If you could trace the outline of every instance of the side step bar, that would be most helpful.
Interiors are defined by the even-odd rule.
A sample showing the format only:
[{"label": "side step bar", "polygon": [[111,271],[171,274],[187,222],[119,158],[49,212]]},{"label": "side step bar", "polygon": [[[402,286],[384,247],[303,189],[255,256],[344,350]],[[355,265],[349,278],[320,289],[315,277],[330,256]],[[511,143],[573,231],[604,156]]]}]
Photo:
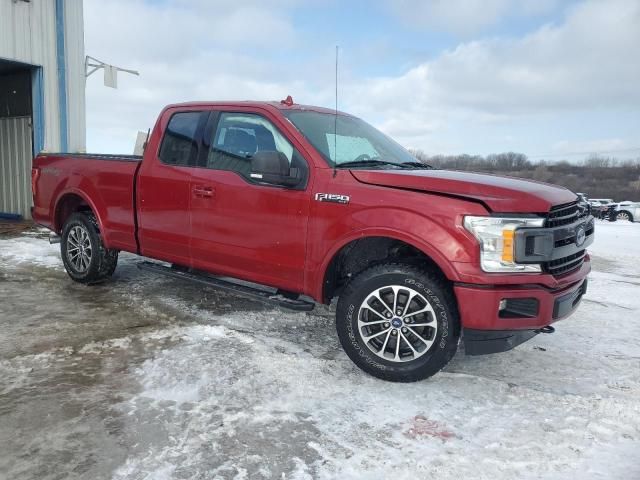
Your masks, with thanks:
[{"label": "side step bar", "polygon": [[298,311],[309,311],[313,310],[315,305],[313,302],[293,297],[293,298],[281,291],[270,287],[265,287],[259,288],[250,286],[249,282],[236,283],[235,280],[217,277],[204,273],[196,272],[186,269],[168,267],[154,262],[143,261],[137,264],[139,269],[153,272],[176,278],[193,281],[224,290],[259,300],[265,303]]}]

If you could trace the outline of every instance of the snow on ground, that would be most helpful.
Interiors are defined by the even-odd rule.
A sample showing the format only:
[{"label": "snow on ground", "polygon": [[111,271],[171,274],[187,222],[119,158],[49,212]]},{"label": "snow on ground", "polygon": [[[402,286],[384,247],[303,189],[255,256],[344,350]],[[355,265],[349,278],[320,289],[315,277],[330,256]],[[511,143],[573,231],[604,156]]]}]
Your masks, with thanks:
[{"label": "snow on ground", "polygon": [[114,281],[100,287],[86,287],[69,282],[61,268],[57,247],[32,238],[0,239],[0,382],[0,470],[10,478],[87,478],[146,479],[267,478],[375,479],[392,478],[563,479],[640,479],[640,224],[597,222],[589,291],[576,315],[558,324],[555,335],[541,335],[511,351],[491,356],[466,357],[461,350],[444,372],[416,384],[394,384],[371,378],[353,366],[339,346],[333,325],[333,311],[323,306],[308,314],[281,311],[202,287],[141,273],[135,268],[136,256],[123,255]]},{"label": "snow on ground", "polygon": [[63,268],[58,246],[45,246],[43,239],[29,238],[26,235],[21,237],[2,240],[2,247],[0,250],[0,264],[4,269],[14,268],[18,266],[33,265],[48,267],[56,267]]}]

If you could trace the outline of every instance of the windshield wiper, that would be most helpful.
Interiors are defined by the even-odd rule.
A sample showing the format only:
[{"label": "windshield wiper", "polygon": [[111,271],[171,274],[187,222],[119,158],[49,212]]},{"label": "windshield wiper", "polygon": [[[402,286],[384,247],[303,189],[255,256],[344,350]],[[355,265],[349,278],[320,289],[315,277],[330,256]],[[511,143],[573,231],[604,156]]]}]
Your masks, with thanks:
[{"label": "windshield wiper", "polygon": [[337,165],[336,168],[340,168],[344,167],[348,168],[357,167],[386,166],[393,166],[397,168],[408,169],[431,169],[435,168],[430,165],[417,161],[402,162],[398,163],[379,159],[367,159],[367,160],[343,162]]},{"label": "windshield wiper", "polygon": [[390,165],[399,168],[403,168],[400,164],[388,161],[377,159],[366,159],[368,160],[354,161],[344,162],[336,165],[336,168],[340,168],[347,167],[347,168],[354,167],[383,166]]},{"label": "windshield wiper", "polygon": [[410,162],[401,162],[400,165],[414,168],[425,169],[434,169],[434,167],[430,165],[417,161],[412,161]]}]

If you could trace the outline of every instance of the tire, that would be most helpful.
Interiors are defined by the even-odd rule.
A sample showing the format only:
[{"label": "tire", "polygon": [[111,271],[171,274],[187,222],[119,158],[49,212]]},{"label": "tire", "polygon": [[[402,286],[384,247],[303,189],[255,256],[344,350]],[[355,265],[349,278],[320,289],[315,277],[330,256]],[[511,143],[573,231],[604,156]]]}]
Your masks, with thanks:
[{"label": "tire", "polygon": [[[393,382],[412,382],[428,378],[442,369],[453,357],[456,352],[460,335],[460,321],[453,293],[441,275],[413,266],[401,264],[384,264],[369,268],[356,276],[345,288],[338,301],[336,317],[336,325],[338,336],[343,348],[351,360],[364,371],[376,377]],[[393,307],[397,314],[385,324],[383,316],[373,310],[387,314]],[[373,296],[376,292],[385,303],[387,308]],[[370,307],[363,307],[365,300]],[[364,335],[372,335],[365,341]]]},{"label": "tire", "polygon": [[619,220],[626,220],[632,222],[633,222],[633,217],[630,212],[622,210],[618,212],[616,217],[618,221]]},{"label": "tire", "polygon": [[[102,282],[111,277],[117,266],[118,250],[110,250],[105,248],[100,234],[99,226],[95,217],[91,212],[78,212],[71,215],[63,227],[61,241],[61,256],[67,273],[74,281],[85,284],[93,284]],[[78,249],[82,247],[82,252]]]}]

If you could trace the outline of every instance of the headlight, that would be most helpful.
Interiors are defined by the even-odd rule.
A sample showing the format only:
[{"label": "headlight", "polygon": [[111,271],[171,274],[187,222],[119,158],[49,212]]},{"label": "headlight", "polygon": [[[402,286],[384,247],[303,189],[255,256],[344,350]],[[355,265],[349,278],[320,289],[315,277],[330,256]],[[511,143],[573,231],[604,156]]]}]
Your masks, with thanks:
[{"label": "headlight", "polygon": [[466,229],[475,236],[480,245],[481,269],[486,272],[541,272],[541,266],[537,264],[515,264],[515,249],[514,240],[516,228],[525,227],[543,227],[544,218],[525,218],[465,216],[463,224]]}]

